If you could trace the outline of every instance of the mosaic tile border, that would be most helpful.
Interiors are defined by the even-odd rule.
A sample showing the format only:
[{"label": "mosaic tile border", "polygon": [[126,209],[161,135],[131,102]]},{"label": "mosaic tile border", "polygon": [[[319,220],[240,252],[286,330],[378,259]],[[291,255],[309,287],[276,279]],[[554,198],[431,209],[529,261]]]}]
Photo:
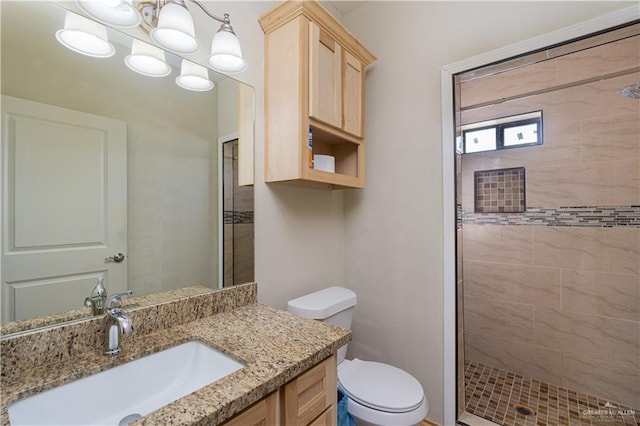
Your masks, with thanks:
[{"label": "mosaic tile border", "polygon": [[254,224],[254,211],[236,211],[224,210],[224,224]]},{"label": "mosaic tile border", "polygon": [[[640,411],[617,403],[555,385],[528,378],[512,372],[495,368],[477,362],[465,361],[465,411],[504,426],[552,425],[601,426],[605,425],[618,426],[636,426],[640,424]],[[531,410],[531,414],[526,415],[519,411],[517,407],[524,407]]]},{"label": "mosaic tile border", "polygon": [[633,205],[629,206],[589,206],[546,208],[529,208],[523,213],[477,213],[467,210],[462,210],[461,222],[465,224],[492,225],[553,226],[588,227],[621,227],[640,228],[640,205]]}]

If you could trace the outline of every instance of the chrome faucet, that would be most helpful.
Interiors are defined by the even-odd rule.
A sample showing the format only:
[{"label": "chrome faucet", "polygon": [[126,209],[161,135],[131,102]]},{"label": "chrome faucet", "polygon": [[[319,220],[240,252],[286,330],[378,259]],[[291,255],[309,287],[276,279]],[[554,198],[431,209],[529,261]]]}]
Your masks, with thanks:
[{"label": "chrome faucet", "polygon": [[132,295],[134,291],[130,290],[126,292],[113,294],[107,298],[105,305],[106,317],[105,324],[105,331],[107,347],[105,354],[112,357],[116,357],[121,353],[122,349],[120,345],[120,336],[132,333],[134,328],[131,319],[122,310],[122,297]]},{"label": "chrome faucet", "polygon": [[103,285],[104,277],[97,277],[97,284],[93,290],[90,297],[87,297],[84,301],[84,306],[90,307],[93,315],[100,315],[104,313],[105,302],[107,298],[107,294],[106,290]]}]

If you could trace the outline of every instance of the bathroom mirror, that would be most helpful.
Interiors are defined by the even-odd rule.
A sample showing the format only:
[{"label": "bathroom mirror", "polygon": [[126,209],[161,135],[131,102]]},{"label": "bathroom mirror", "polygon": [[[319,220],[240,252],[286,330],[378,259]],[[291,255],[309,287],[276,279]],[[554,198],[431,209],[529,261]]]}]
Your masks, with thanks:
[{"label": "bathroom mirror", "polygon": [[[2,172],[2,303],[2,322],[5,335],[16,321],[27,324],[30,318],[48,316],[54,323],[92,314],[83,304],[102,276],[108,293],[133,289],[138,305],[154,301],[153,295],[195,286],[199,292],[242,283],[223,277],[240,264],[244,268],[241,280],[253,281],[253,191],[251,186],[237,187],[238,150],[223,150],[225,144],[253,144],[253,88],[208,69],[214,89],[202,92],[186,90],[176,84],[182,58],[165,51],[171,73],[161,78],[138,75],[125,65],[125,57],[130,54],[134,37],[150,40],[140,27],[126,33],[108,27],[107,36],[117,52],[110,58],[93,58],[71,51],[58,42],[55,35],[64,25],[67,6],[44,2],[1,2]],[[236,194],[238,202],[222,202]],[[124,254],[124,261],[118,262],[118,253]]]}]

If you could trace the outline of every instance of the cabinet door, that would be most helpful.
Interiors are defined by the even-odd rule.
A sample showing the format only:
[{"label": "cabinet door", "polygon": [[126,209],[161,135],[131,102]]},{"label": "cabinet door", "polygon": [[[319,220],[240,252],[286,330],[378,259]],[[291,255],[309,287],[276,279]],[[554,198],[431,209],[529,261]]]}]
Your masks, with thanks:
[{"label": "cabinet door", "polygon": [[342,128],[342,48],[327,33],[311,22],[309,26],[310,47],[309,52],[309,116],[338,128]]},{"label": "cabinet door", "polygon": [[330,407],[308,426],[336,426],[337,420],[336,407]]},{"label": "cabinet door", "polygon": [[275,426],[278,424],[277,409],[278,392],[274,392],[268,396],[252,405],[223,424],[223,426]]},{"label": "cabinet door", "polygon": [[326,409],[337,405],[337,368],[335,354],[329,358],[285,385],[284,392],[284,402],[282,411],[284,418],[283,425],[309,425],[322,414],[330,423],[317,423],[335,425],[337,421],[335,409],[323,414]]},{"label": "cabinet door", "polygon": [[363,123],[364,111],[364,68],[361,62],[355,57],[348,52],[344,51],[343,93],[343,102],[344,130],[356,136],[360,137],[364,137]]}]

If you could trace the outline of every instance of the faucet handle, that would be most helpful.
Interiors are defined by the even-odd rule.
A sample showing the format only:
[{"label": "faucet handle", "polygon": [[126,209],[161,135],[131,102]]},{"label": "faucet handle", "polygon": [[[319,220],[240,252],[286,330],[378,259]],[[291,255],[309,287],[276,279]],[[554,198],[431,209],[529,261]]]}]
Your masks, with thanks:
[{"label": "faucet handle", "polygon": [[133,294],[133,290],[129,290],[129,291],[118,293],[113,294],[108,297],[105,303],[105,308],[108,309],[117,309],[121,308],[122,304],[122,297],[124,297],[129,296]]}]

